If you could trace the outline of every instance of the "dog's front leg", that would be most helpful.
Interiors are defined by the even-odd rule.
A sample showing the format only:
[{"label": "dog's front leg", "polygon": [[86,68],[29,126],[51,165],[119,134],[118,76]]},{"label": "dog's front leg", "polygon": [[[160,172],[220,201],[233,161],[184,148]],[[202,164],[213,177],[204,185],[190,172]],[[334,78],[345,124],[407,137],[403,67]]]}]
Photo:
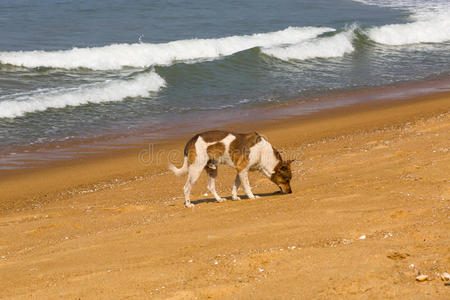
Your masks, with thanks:
[{"label": "dog's front leg", "polygon": [[258,198],[252,193],[248,178],[248,170],[242,170],[239,174],[240,181],[242,184],[245,192],[249,198],[249,199],[253,199]]}]

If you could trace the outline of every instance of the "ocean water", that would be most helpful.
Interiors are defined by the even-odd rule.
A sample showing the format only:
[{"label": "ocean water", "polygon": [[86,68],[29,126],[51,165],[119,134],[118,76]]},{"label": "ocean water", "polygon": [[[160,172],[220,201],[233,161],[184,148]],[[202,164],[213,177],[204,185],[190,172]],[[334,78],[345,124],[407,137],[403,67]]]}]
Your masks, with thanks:
[{"label": "ocean water", "polygon": [[339,91],[349,91],[446,77],[450,76],[450,6],[448,0],[435,1],[415,0],[351,0],[281,1],[258,0],[238,1],[197,0],[139,1],[1,0],[0,5],[0,154],[15,153],[17,148],[58,141],[104,136],[118,132],[132,133],[143,126],[163,129],[179,118],[195,120],[208,111],[214,113],[269,103],[282,102],[325,95]]}]

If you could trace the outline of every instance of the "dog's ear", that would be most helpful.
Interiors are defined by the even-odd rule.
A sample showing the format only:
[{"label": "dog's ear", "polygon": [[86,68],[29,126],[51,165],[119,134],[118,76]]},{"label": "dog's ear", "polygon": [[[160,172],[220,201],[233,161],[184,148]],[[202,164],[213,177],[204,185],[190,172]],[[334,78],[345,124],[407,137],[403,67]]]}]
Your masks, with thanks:
[{"label": "dog's ear", "polygon": [[289,161],[284,161],[281,165],[280,169],[286,171],[286,170],[290,170],[290,168],[291,162],[294,160],[287,160]]}]

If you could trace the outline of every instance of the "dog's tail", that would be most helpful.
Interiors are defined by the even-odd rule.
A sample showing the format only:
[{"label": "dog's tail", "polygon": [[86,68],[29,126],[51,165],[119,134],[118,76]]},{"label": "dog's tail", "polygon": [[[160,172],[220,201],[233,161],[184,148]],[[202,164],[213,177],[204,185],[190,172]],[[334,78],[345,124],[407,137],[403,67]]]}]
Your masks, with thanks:
[{"label": "dog's tail", "polygon": [[188,170],[188,161],[187,156],[184,156],[184,161],[182,167],[180,168],[175,167],[172,163],[169,163],[169,170],[170,170],[177,176],[181,176],[187,174]]}]

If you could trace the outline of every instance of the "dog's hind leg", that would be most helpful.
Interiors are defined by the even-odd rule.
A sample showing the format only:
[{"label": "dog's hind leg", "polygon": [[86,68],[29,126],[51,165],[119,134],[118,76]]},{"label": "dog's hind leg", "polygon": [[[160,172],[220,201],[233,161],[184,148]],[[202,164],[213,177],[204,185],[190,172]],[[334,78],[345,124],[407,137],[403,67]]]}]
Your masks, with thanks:
[{"label": "dog's hind leg", "polygon": [[188,207],[195,207],[193,206],[195,205],[190,202],[190,193],[193,186],[200,176],[202,171],[204,167],[197,164],[194,164],[189,166],[188,177],[185,185],[183,189],[184,190],[185,200],[185,206]]},{"label": "dog's hind leg", "polygon": [[234,183],[232,190],[232,199],[235,200],[240,200],[240,198],[237,194],[237,192],[241,183],[240,179],[239,174],[236,174],[235,180]]},{"label": "dog's hind leg", "polygon": [[208,175],[208,188],[218,202],[223,202],[225,199],[219,196],[216,191],[215,186],[215,179],[217,176],[217,167],[218,166],[214,165],[214,168],[211,168],[209,164],[205,167],[205,169]]}]

